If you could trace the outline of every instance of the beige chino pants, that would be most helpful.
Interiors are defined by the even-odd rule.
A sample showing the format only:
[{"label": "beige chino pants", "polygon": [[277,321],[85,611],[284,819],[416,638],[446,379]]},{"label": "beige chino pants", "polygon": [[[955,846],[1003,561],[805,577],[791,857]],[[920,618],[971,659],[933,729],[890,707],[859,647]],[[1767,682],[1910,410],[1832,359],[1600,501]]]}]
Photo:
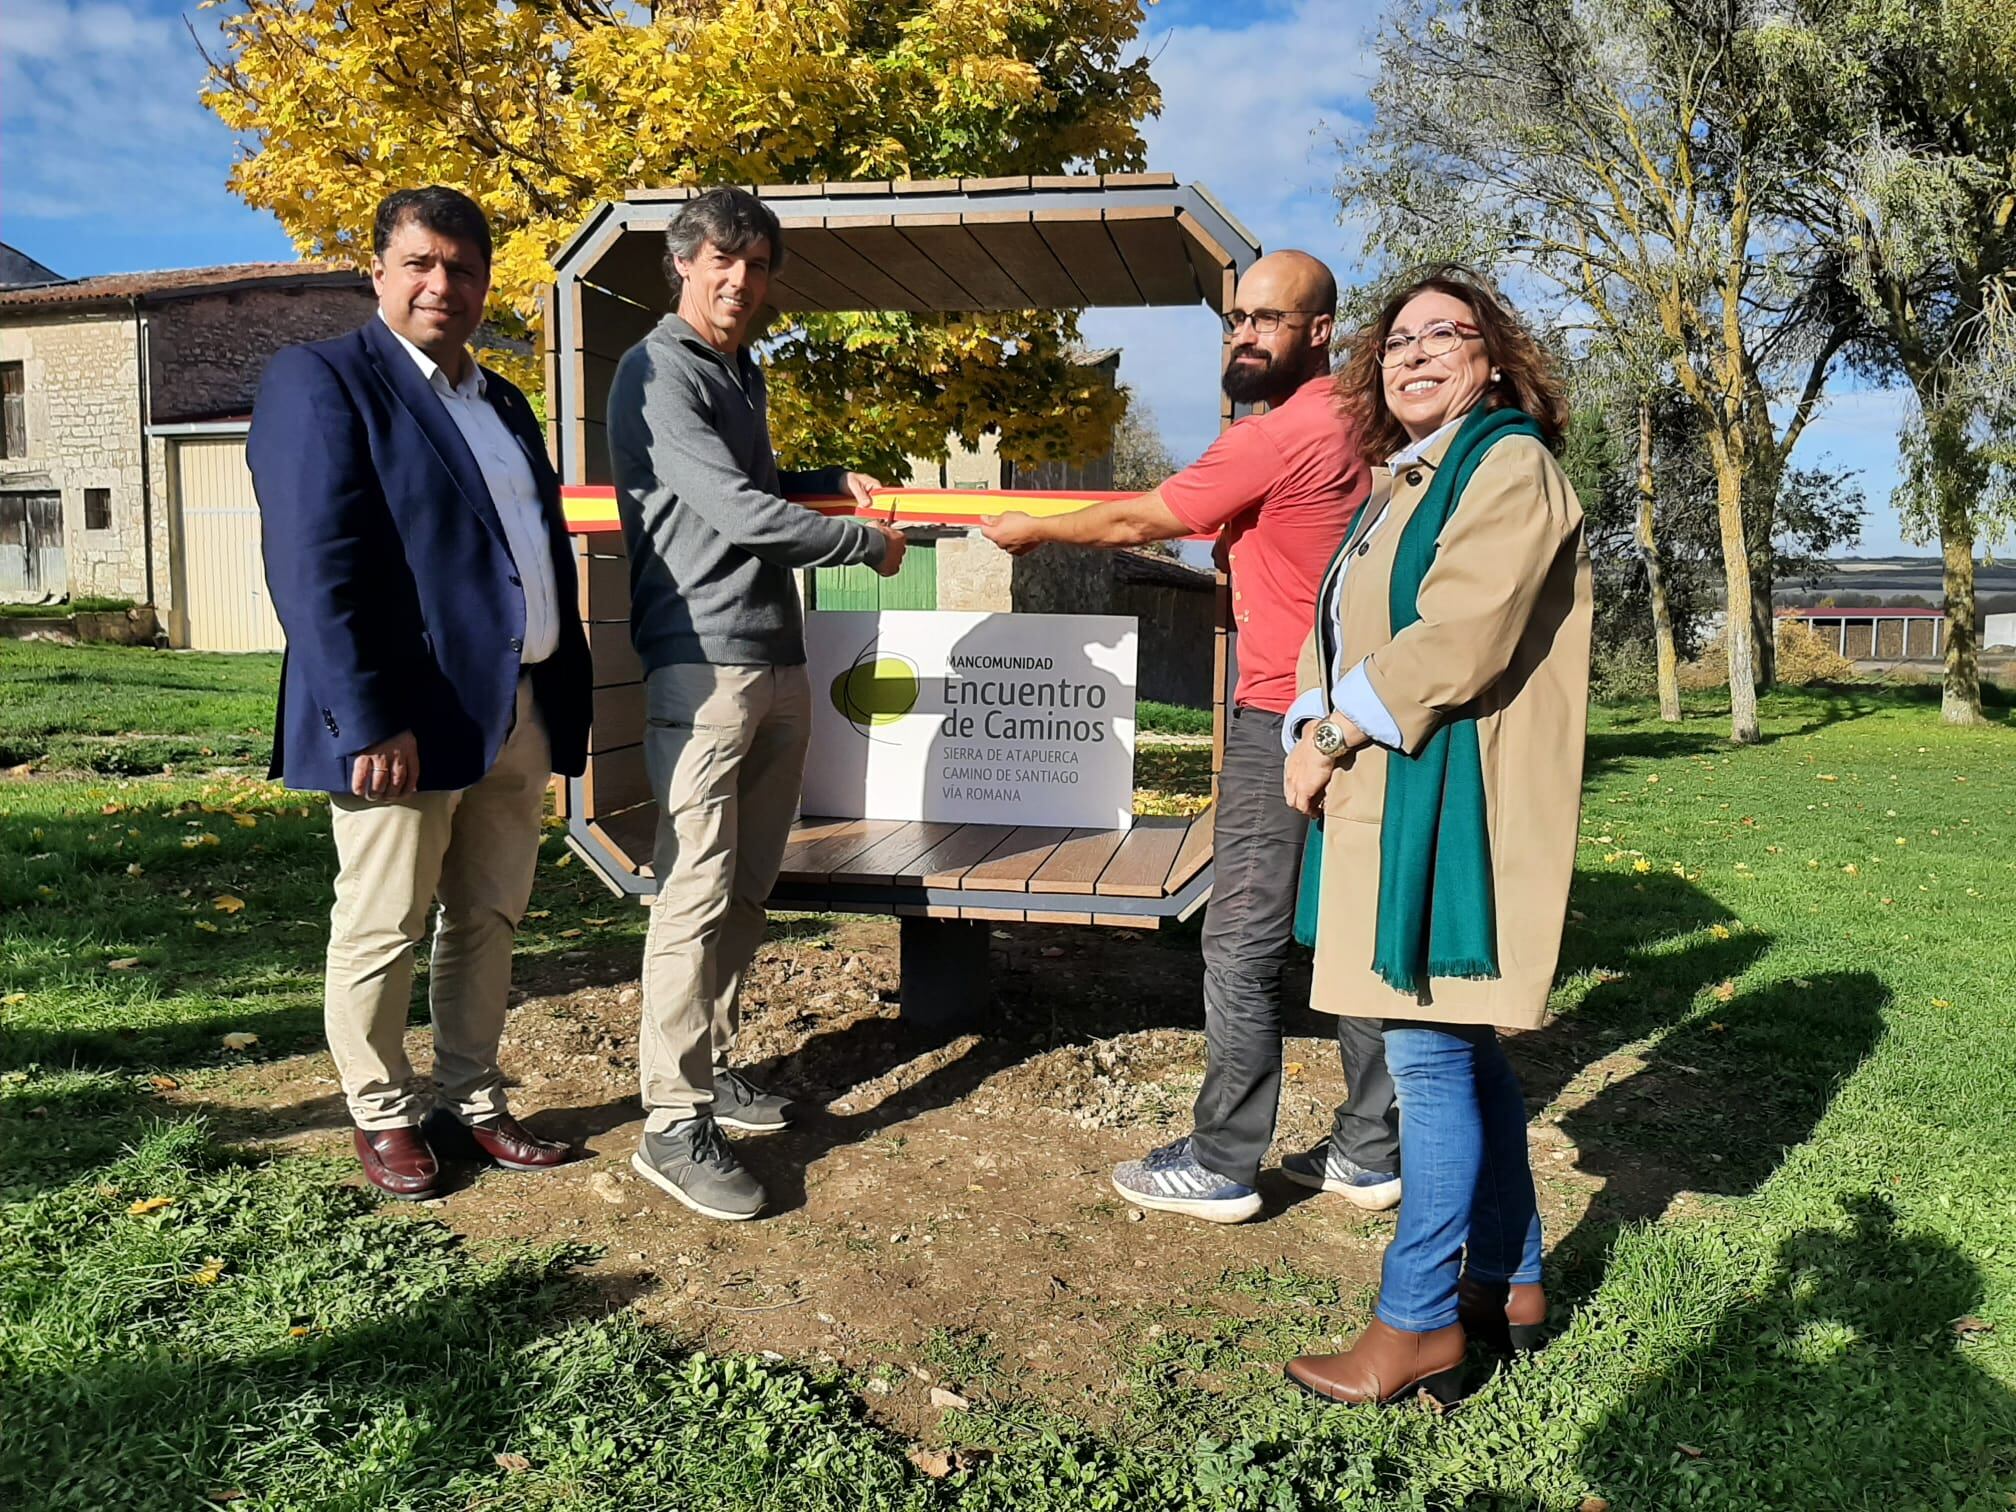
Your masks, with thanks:
[{"label": "beige chino pants", "polygon": [[804,667],[677,665],[652,671],[647,682],[646,762],[660,814],[653,860],[659,889],[651,910],[644,957],[640,1063],[641,1092],[649,1129],[656,1132],[707,1110],[713,1101],[715,1072],[725,1068],[738,1031],[740,982],[763,937],[767,898],[778,873],[798,802],[811,726],[810,680]]},{"label": "beige chino pants", "polygon": [[490,771],[467,790],[419,793],[388,802],[332,795],[332,828],[339,860],[325,980],[325,1027],[352,1118],[359,1128],[371,1130],[419,1124],[428,1110],[427,1090],[417,1085],[404,1046],[415,950],[425,933],[428,912],[439,899],[429,975],[429,1002],[434,1042],[434,1101],[471,1121],[505,1112],[504,1081],[497,1061],[510,987],[513,936],[530,900],[551,760],[549,741],[527,678],[520,678],[514,726]]}]

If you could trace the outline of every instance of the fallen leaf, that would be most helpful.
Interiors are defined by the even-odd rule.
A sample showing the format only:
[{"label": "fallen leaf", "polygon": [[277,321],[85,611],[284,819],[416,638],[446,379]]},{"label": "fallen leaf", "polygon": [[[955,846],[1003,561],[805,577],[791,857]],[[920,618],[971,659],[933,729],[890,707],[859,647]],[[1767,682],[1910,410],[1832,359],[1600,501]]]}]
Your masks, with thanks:
[{"label": "fallen leaf", "polygon": [[1736,997],[1736,989],[1732,980],[1725,980],[1715,986],[1712,992],[1713,997],[1719,1002],[1728,1003]]},{"label": "fallen leaf", "polygon": [[1725,926],[1719,923],[1711,926],[1710,932],[1716,939],[1725,940],[1731,938],[1731,931]]},{"label": "fallen leaf", "polygon": [[1290,1078],[1296,1078],[1301,1076],[1305,1069],[1304,1063],[1297,1061],[1291,1061],[1286,1063],[1284,1070],[1286,1076]]},{"label": "fallen leaf", "polygon": [[170,1205],[175,1199],[164,1196],[156,1196],[137,1200],[130,1205],[127,1211],[132,1216],[141,1216],[157,1211]]},{"label": "fallen leaf", "polygon": [[179,1088],[179,1082],[171,1076],[161,1075],[153,1075],[148,1078],[150,1086],[160,1091],[175,1090]]},{"label": "fallen leaf", "polygon": [[523,917],[530,919],[543,919],[551,917],[550,910],[538,909],[540,910],[528,910]]},{"label": "fallen leaf", "polygon": [[1704,1457],[1704,1451],[1688,1444],[1680,1443],[1675,1446],[1678,1451],[1687,1457],[1698,1459]]},{"label": "fallen leaf", "polygon": [[1610,1504],[1606,1499],[1594,1496],[1584,1497],[1578,1505],[1577,1512],[1609,1512]]},{"label": "fallen leaf", "polygon": [[935,1386],[930,1389],[929,1396],[930,1405],[935,1408],[953,1410],[966,1410],[970,1408],[970,1402],[962,1396],[945,1388]]},{"label": "fallen leaf", "polygon": [[554,864],[556,868],[564,868],[570,866],[573,860],[573,854],[571,852],[560,855],[555,861]]},{"label": "fallen leaf", "polygon": [[1657,774],[1649,775],[1646,779],[1647,785],[1655,785],[1659,783],[1661,779]]},{"label": "fallen leaf", "polygon": [[622,1205],[627,1200],[620,1184],[612,1173],[607,1171],[597,1171],[588,1179],[588,1187],[596,1196],[613,1205]]},{"label": "fallen leaf", "polygon": [[101,815],[110,816],[123,812],[123,805],[113,802],[108,802],[101,807],[100,811]]},{"label": "fallen leaf", "polygon": [[247,814],[239,814],[234,816],[234,822],[239,828],[252,829],[257,827],[257,820],[255,816]]},{"label": "fallen leaf", "polygon": [[1053,945],[1043,948],[1039,953],[1043,958],[1061,958],[1065,953],[1062,947]]},{"label": "fallen leaf", "polygon": [[206,1256],[203,1266],[183,1279],[188,1284],[203,1287],[214,1285],[220,1278],[227,1261],[223,1257],[213,1256]]},{"label": "fallen leaf", "polygon": [[1937,1009],[1946,1009],[1951,1007],[1950,1001],[1942,998],[1934,997],[1931,1001],[1931,1006]]},{"label": "fallen leaf", "polygon": [[126,869],[127,876],[136,877],[140,877],[144,875],[144,868],[138,863],[130,863]]},{"label": "fallen leaf", "polygon": [[942,1479],[951,1474],[956,1465],[955,1456],[951,1451],[918,1447],[910,1451],[908,1455],[910,1462],[926,1475],[934,1479]]},{"label": "fallen leaf", "polygon": [[559,938],[568,939],[578,938],[582,936],[584,932],[578,928],[571,928],[560,931]]},{"label": "fallen leaf", "polygon": [[584,917],[582,921],[585,925],[596,927],[606,926],[614,921],[609,917]]},{"label": "fallen leaf", "polygon": [[1852,876],[1859,875],[1859,867],[1853,863],[1847,863],[1842,867],[1842,871],[1846,874]]},{"label": "fallen leaf", "polygon": [[256,1034],[245,1031],[233,1031],[222,1036],[222,1045],[226,1050],[241,1051],[246,1050],[258,1044],[260,1040]]},{"label": "fallen leaf", "polygon": [[1791,984],[1795,988],[1803,990],[1811,988],[1812,983],[1809,979],[1801,978],[1793,978]]},{"label": "fallen leaf", "polygon": [[499,1452],[492,1457],[498,1467],[513,1475],[529,1472],[532,1468],[531,1461],[523,1455],[513,1452]]},{"label": "fallen leaf", "polygon": [[234,915],[242,911],[246,905],[243,899],[231,894],[224,894],[214,898],[212,907],[217,911],[229,915]]},{"label": "fallen leaf", "polygon": [[194,927],[200,931],[208,933],[219,933],[217,924],[207,920],[195,920]]},{"label": "fallen leaf", "polygon": [[1823,782],[1832,783],[1838,782],[1838,777],[1833,774],[1819,774],[1818,780]]},{"label": "fallen leaf", "polygon": [[1951,1326],[1954,1334],[1962,1337],[1993,1332],[1994,1325],[1974,1315],[1967,1315],[1954,1320]]},{"label": "fallen leaf", "polygon": [[129,971],[139,967],[142,963],[141,958],[135,957],[123,957],[106,962],[107,969],[115,971]]},{"label": "fallen leaf", "polygon": [[15,1005],[28,1001],[28,993],[21,991],[6,994],[4,998],[0,998],[0,1002],[9,1005]]},{"label": "fallen leaf", "polygon": [[295,1338],[307,1337],[313,1332],[312,1328],[306,1325],[293,1325],[288,1330],[289,1336]]}]

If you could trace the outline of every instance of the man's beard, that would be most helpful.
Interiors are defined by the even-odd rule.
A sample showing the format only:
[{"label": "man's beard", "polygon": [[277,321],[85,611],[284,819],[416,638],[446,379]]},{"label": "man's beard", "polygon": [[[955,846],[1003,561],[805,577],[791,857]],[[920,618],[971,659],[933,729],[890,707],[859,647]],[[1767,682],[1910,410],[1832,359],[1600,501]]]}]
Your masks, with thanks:
[{"label": "man's beard", "polygon": [[[1259,348],[1249,346],[1237,348],[1221,375],[1221,387],[1225,395],[1235,403],[1275,405],[1290,395],[1300,386],[1301,376],[1284,368],[1271,354]],[[1258,356],[1262,361],[1256,366],[1241,366],[1237,359],[1247,355]]]}]

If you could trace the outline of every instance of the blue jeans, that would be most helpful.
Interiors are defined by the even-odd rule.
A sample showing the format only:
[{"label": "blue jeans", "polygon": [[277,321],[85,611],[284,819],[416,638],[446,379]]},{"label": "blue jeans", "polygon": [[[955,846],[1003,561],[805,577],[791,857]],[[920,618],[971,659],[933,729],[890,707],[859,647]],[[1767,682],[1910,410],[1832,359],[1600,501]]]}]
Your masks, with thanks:
[{"label": "blue jeans", "polygon": [[1457,1282],[1462,1272],[1482,1281],[1539,1282],[1541,1275],[1541,1232],[1527,1148],[1525,1105],[1520,1085],[1490,1026],[1385,1021],[1386,1058],[1400,1101],[1403,1196],[1396,1233],[1385,1253],[1377,1316],[1391,1327],[1417,1333],[1457,1322]]}]

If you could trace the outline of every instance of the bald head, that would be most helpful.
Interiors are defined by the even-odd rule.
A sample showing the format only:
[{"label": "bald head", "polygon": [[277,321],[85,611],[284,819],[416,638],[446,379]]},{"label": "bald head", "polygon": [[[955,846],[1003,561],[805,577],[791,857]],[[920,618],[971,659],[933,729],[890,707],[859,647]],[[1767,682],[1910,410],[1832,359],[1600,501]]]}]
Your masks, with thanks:
[{"label": "bald head", "polygon": [[1239,403],[1278,403],[1310,379],[1328,373],[1337,294],[1334,276],[1323,262],[1299,250],[1284,250],[1262,257],[1239,279],[1229,317],[1238,319],[1231,335],[1222,385],[1227,395]]},{"label": "bald head", "polygon": [[1254,263],[1239,281],[1235,301],[1241,309],[1270,308],[1282,310],[1303,310],[1334,314],[1337,302],[1337,284],[1331,271],[1322,261],[1300,250],[1287,249],[1265,255]]}]

